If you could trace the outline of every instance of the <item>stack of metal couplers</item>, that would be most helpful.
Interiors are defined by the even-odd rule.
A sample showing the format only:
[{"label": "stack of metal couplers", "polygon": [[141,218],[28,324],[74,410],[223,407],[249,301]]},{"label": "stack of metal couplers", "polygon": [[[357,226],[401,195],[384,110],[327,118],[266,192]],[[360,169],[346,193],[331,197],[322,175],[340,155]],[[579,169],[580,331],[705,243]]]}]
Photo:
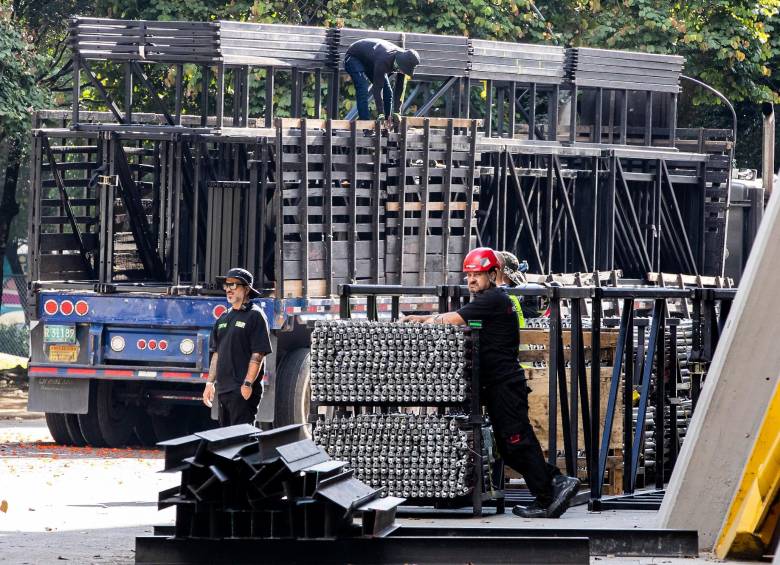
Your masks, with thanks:
[{"label": "stack of metal couplers", "polygon": [[463,428],[467,418],[455,416],[400,414],[366,414],[355,416],[337,417],[319,422],[314,431],[314,440],[330,455],[346,462],[355,472],[355,477],[377,488],[385,486],[387,495],[417,498],[454,498],[471,492],[473,477],[471,457],[472,431]]},{"label": "stack of metal couplers", "polygon": [[360,320],[318,321],[312,334],[311,359],[311,390],[313,402],[332,403],[363,403],[382,402],[410,404],[464,402],[469,388],[466,378],[467,338],[462,330],[454,326],[364,321]]}]

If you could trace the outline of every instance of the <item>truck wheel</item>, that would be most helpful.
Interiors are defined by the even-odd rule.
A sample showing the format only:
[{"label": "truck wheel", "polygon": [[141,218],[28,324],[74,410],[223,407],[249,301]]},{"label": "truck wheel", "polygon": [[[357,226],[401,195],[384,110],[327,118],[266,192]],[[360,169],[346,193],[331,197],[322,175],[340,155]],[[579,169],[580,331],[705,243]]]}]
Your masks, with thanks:
[{"label": "truck wheel", "polygon": [[77,414],[65,414],[65,420],[66,426],[70,439],[70,445],[78,447],[83,447],[87,445],[87,442],[82,433],[79,424]]},{"label": "truck wheel", "polygon": [[97,391],[97,412],[99,428],[104,440],[108,447],[123,447],[129,444],[133,438],[133,433],[138,417],[139,410],[120,399],[117,393],[121,392],[123,387],[121,383],[109,382],[98,382]]},{"label": "truck wheel", "polygon": [[152,414],[150,418],[153,429],[158,441],[165,441],[171,439],[188,435],[190,432],[189,428],[188,415],[182,406],[172,407],[169,414],[164,415],[156,414]]},{"label": "truck wheel", "polygon": [[279,366],[276,377],[275,402],[275,426],[305,423],[308,421],[310,402],[310,348],[298,348],[288,352]]},{"label": "truck wheel", "polygon": [[134,432],[140,446],[145,447],[154,447],[158,440],[150,417],[147,412],[142,412],[135,425]]},{"label": "truck wheel", "polygon": [[45,413],[45,418],[47,426],[55,443],[62,445],[71,445],[70,437],[67,430],[65,419],[66,415],[59,413]]},{"label": "truck wheel", "polygon": [[79,427],[88,445],[94,447],[106,447],[106,442],[102,434],[99,423],[97,404],[97,382],[91,382],[89,389],[89,397],[88,412],[84,414],[78,414],[77,416]]}]

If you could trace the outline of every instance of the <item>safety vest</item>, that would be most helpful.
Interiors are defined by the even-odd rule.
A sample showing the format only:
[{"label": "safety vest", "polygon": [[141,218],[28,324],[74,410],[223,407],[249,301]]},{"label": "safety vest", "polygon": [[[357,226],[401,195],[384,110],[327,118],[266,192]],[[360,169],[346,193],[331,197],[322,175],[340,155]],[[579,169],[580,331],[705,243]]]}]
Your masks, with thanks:
[{"label": "safety vest", "polygon": [[519,328],[525,328],[526,326],[524,316],[522,310],[520,297],[510,294],[508,295],[514,306],[514,307],[518,321]]},{"label": "safety vest", "polygon": [[[526,325],[521,305],[521,301],[519,297],[514,295],[508,295],[514,306],[518,322],[519,329],[525,328]],[[521,363],[520,366],[523,368],[529,368],[532,366],[525,363]],[[521,343],[518,349],[524,349],[523,345]],[[525,349],[529,349],[526,345]]]}]

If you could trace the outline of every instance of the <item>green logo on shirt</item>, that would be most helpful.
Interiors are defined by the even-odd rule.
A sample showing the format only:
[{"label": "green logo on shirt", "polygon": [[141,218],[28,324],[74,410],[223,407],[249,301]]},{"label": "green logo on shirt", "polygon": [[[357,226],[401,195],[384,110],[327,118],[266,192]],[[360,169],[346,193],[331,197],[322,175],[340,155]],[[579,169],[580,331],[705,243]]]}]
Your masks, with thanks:
[{"label": "green logo on shirt", "polygon": [[221,323],[218,325],[218,329],[223,329],[227,327],[227,323]]},{"label": "green logo on shirt", "polygon": [[244,321],[236,321],[235,324],[236,327],[244,328],[245,326],[246,325]]}]

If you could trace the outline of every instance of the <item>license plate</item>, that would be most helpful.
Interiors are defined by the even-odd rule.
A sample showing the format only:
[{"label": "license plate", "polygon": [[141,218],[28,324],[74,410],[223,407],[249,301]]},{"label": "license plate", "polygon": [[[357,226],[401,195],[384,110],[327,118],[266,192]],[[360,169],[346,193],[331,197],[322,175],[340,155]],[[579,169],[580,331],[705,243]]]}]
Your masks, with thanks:
[{"label": "license plate", "polygon": [[72,344],[76,343],[76,330],[75,325],[47,325],[44,326],[44,343],[68,344]]},{"label": "license plate", "polygon": [[79,352],[79,344],[72,345],[70,344],[51,344],[48,349],[48,357],[51,362],[73,363],[77,361]]}]

